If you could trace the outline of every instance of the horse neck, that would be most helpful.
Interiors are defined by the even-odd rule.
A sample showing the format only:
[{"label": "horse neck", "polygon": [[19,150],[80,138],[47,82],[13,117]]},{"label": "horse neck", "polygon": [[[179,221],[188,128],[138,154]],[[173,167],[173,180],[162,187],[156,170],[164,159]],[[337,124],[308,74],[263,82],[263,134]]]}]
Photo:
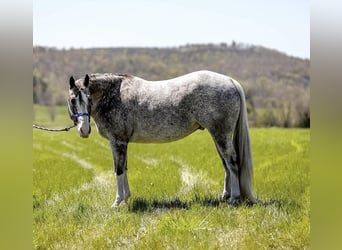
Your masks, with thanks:
[{"label": "horse neck", "polygon": [[[102,109],[107,109],[111,102],[112,100],[110,99],[115,99],[114,93],[111,93],[111,91],[103,91],[102,89],[98,91],[91,94],[92,106],[92,115],[95,120],[99,111],[100,113],[104,110]],[[104,114],[100,114],[98,115],[102,115]]]}]

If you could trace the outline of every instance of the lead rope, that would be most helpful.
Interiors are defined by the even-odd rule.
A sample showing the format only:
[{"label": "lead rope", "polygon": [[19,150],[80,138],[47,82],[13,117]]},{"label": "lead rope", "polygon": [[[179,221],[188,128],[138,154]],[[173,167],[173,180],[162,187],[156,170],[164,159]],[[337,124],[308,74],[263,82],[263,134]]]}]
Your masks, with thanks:
[{"label": "lead rope", "polygon": [[33,124],[33,128],[34,128],[47,131],[55,132],[68,131],[72,128],[78,126],[76,125],[72,125],[72,126],[59,129],[55,129],[43,127],[35,124]]}]

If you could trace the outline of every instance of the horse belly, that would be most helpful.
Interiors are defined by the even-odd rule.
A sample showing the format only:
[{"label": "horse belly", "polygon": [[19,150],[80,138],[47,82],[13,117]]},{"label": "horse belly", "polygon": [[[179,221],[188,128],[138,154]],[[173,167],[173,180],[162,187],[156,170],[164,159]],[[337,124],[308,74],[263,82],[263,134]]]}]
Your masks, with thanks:
[{"label": "horse belly", "polygon": [[169,142],[173,141],[178,140],[187,136],[195,131],[200,128],[199,124],[195,122],[181,125],[181,127],[179,123],[159,124],[155,121],[148,124],[137,126],[133,133],[132,137],[130,139],[131,142],[148,143],[160,143]]}]

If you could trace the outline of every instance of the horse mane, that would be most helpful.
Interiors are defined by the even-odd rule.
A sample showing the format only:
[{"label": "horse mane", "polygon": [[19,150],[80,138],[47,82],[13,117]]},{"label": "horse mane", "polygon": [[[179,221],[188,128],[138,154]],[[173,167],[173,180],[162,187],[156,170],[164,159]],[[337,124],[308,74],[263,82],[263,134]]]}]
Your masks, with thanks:
[{"label": "horse mane", "polygon": [[90,79],[90,81],[95,82],[104,82],[102,83],[111,82],[116,82],[119,80],[123,81],[121,80],[130,79],[134,77],[132,75],[116,73],[95,73],[89,75]]},{"label": "horse mane", "polygon": [[89,75],[90,80],[89,89],[89,93],[92,94],[99,93],[96,95],[100,95],[99,101],[96,108],[98,113],[101,118],[105,120],[110,118],[108,115],[110,110],[112,110],[121,103],[120,91],[122,83],[129,83],[134,76],[129,75],[125,74],[109,73],[94,73]]}]

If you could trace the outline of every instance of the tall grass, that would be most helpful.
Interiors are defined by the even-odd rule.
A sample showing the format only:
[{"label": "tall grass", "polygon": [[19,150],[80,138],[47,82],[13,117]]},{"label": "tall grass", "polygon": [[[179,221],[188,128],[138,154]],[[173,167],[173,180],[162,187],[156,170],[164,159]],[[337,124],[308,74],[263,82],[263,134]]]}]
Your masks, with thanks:
[{"label": "tall grass", "polygon": [[[128,204],[115,210],[109,208],[115,197],[115,183],[111,153],[107,142],[94,131],[87,140],[80,138],[75,130],[57,133],[34,130],[33,138],[33,249],[105,249],[109,248],[148,249],[266,249],[273,248],[288,249],[309,248],[310,219],[309,152],[310,134],[309,130],[270,128],[272,129],[252,129],[251,134],[255,169],[254,188],[260,203],[251,207],[243,206],[236,208],[231,207],[219,199],[223,186],[224,171],[209,134],[205,131],[199,131],[181,141],[165,144],[129,144],[128,163],[128,175],[132,196]],[[36,123],[54,125],[49,120],[42,107],[36,107]],[[60,108],[56,120],[58,126],[64,126],[69,121],[65,111]]]}]

